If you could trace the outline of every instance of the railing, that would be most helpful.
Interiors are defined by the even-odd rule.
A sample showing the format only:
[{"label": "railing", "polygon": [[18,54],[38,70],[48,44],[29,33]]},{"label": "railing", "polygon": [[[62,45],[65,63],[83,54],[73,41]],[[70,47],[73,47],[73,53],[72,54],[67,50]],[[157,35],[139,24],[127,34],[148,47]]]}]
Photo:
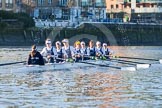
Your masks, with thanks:
[{"label": "railing", "polygon": [[158,13],[162,12],[162,8],[135,8],[134,12],[135,10],[135,13]]},{"label": "railing", "polygon": [[100,3],[95,3],[95,6],[98,7],[107,7],[104,5],[106,4],[102,2]]},{"label": "railing", "polygon": [[6,3],[5,6],[7,8],[13,8],[13,3]]},{"label": "railing", "polygon": [[162,3],[162,0],[138,0],[139,3]]}]

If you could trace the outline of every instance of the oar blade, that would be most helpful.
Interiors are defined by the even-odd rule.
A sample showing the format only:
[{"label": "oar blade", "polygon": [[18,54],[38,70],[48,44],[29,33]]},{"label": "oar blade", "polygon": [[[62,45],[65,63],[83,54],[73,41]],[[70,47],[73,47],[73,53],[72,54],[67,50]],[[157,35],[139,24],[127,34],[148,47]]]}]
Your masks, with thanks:
[{"label": "oar blade", "polygon": [[162,59],[159,60],[160,64],[162,64]]},{"label": "oar blade", "polygon": [[136,64],[136,68],[139,69],[146,69],[150,67],[150,64]]},{"label": "oar blade", "polygon": [[121,70],[124,71],[136,71],[136,68],[134,67],[121,67]]}]

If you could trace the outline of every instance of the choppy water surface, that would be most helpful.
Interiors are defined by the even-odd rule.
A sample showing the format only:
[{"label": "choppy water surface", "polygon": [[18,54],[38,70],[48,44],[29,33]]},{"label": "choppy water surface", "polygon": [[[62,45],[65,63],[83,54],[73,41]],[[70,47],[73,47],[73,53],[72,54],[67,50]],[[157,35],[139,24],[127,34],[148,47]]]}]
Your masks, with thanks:
[{"label": "choppy water surface", "polygon": [[[155,64],[148,69],[141,69],[134,72],[124,71],[114,69],[99,67],[81,68],[66,70],[58,70],[42,71],[38,72],[34,71],[30,72],[16,71],[13,70],[18,70],[19,67],[24,66],[24,64],[12,65],[0,67],[0,107],[34,107],[41,108],[39,107],[60,108],[138,108],[162,108],[162,65]],[[155,58],[157,59],[162,58],[162,47],[112,47],[116,53],[116,54],[124,56],[130,56],[150,58]],[[30,48],[0,48],[0,62],[3,63],[24,60],[28,54]],[[154,63],[153,61],[149,63]]]}]

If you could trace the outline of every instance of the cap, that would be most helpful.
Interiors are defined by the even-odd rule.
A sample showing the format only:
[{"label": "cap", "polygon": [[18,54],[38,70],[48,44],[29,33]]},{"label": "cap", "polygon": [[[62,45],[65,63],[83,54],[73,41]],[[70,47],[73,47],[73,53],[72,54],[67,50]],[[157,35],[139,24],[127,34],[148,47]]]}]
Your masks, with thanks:
[{"label": "cap", "polygon": [[60,41],[57,41],[56,44],[61,45]]},{"label": "cap", "polygon": [[98,41],[97,40],[96,45],[100,44],[102,43]]},{"label": "cap", "polygon": [[67,39],[63,39],[62,42],[65,43],[69,43],[69,40]]},{"label": "cap", "polygon": [[83,41],[80,43],[85,45],[85,42]]},{"label": "cap", "polygon": [[51,40],[46,40],[46,44],[51,44]]},{"label": "cap", "polygon": [[103,46],[107,46],[107,44],[105,43],[103,43]]}]

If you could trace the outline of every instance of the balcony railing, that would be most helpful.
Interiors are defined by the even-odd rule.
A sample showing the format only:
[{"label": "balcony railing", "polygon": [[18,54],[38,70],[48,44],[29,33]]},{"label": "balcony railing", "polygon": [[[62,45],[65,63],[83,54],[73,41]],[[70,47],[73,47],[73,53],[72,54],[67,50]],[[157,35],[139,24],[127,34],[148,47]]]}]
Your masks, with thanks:
[{"label": "balcony railing", "polygon": [[162,3],[162,0],[136,0],[140,3]]},{"label": "balcony railing", "polygon": [[106,3],[95,3],[95,6],[98,7],[106,7],[105,4]]},{"label": "balcony railing", "polygon": [[162,12],[162,8],[137,8],[133,11],[136,13],[161,13]]},{"label": "balcony railing", "polygon": [[13,8],[13,3],[6,3],[5,6],[7,8]]}]

